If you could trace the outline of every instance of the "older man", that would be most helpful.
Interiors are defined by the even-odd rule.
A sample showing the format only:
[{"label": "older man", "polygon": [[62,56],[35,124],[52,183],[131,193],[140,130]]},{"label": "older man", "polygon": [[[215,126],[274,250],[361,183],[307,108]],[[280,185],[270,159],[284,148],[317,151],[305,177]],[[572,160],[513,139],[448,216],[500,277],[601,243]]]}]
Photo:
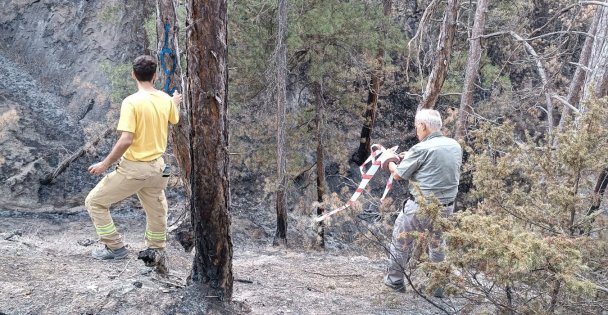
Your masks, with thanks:
[{"label": "older man", "polygon": [[[454,203],[458,189],[462,159],[462,150],[459,144],[453,139],[444,136],[440,131],[442,124],[441,116],[436,110],[424,109],[416,113],[415,122],[416,134],[420,142],[414,146],[404,155],[398,165],[389,159],[387,167],[393,177],[397,180],[404,179],[409,180],[409,198],[395,221],[390,248],[388,272],[384,280],[385,284],[397,291],[405,292],[404,277],[404,269],[410,257],[414,240],[408,233],[414,231],[422,232],[427,231],[431,233],[432,239],[429,246],[429,254],[432,262],[440,262],[444,260],[444,241],[441,235],[441,231],[432,231],[432,223],[429,217],[417,214],[419,206],[416,201],[416,197],[420,198],[420,193],[425,197],[436,197],[443,206],[441,216],[448,217],[453,213]],[[443,291],[440,287],[433,291],[435,297],[443,297]]]}]

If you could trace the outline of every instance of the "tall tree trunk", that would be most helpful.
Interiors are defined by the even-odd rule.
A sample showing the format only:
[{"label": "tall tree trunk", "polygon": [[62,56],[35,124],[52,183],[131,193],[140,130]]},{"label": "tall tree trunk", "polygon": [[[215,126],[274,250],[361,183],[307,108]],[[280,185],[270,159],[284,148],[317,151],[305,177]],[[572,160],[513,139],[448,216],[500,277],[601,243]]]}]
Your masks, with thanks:
[{"label": "tall tree trunk", "polygon": [[273,245],[279,245],[279,243],[286,245],[287,218],[286,205],[286,163],[285,140],[286,99],[287,63],[287,54],[285,42],[287,31],[287,0],[278,0],[278,29],[276,57],[277,101],[277,175],[278,183],[276,199],[277,226],[275,235]]},{"label": "tall tree trunk", "polygon": [[608,88],[608,40],[607,36],[608,32],[608,7],[602,6],[598,6],[597,9],[600,16],[599,19],[596,32],[597,36],[593,43],[591,54],[588,66],[590,70],[587,74],[583,88],[582,102],[579,106],[581,113],[586,110],[584,102],[594,97],[600,97],[605,95]]},{"label": "tall tree trunk", "polygon": [[[324,144],[323,140],[324,128],[324,98],[320,83],[314,83],[314,89],[316,105],[315,117],[316,121],[316,135],[317,139],[316,160],[317,190],[317,200],[320,205],[317,208],[317,216],[322,216],[325,210],[323,204],[325,195],[327,190],[326,185],[324,159]],[[319,222],[317,228],[317,241],[319,246],[324,247],[324,227],[323,222]]]},{"label": "tall tree trunk", "polygon": [[[586,71],[585,69],[589,64],[591,54],[595,36],[597,33],[597,29],[599,21],[602,15],[602,11],[601,7],[598,7],[595,13],[592,21],[589,27],[588,34],[584,42],[579,58],[578,64],[573,76],[571,82],[566,100],[572,106],[577,107],[580,99],[582,89],[586,76]],[[560,130],[563,129],[565,122],[572,110],[569,106],[564,106],[562,112],[558,127]]]},{"label": "tall tree trunk", "polygon": [[459,7],[459,0],[447,0],[443,21],[438,39],[437,54],[433,68],[429,76],[422,100],[418,107],[418,110],[425,108],[427,109],[434,108],[446,77],[450,62],[454,38],[457,27],[457,18]]},{"label": "tall tree trunk", "polygon": [[470,44],[466,69],[464,83],[464,89],[461,98],[458,122],[457,121],[455,136],[457,140],[463,139],[466,132],[469,113],[472,108],[475,85],[475,81],[477,80],[481,59],[481,46],[480,41],[484,31],[485,25],[486,13],[489,0],[478,0],[475,15],[473,26],[470,39]]},{"label": "tall tree trunk", "polygon": [[[176,59],[176,65],[172,75],[168,75],[161,66],[159,73],[159,78],[164,89],[166,83],[169,82],[169,90],[175,89],[186,95],[187,93],[186,84],[182,75],[179,44],[179,22],[176,11],[178,4],[176,0],[156,0],[157,18],[156,22],[157,36],[157,50],[159,53],[159,62],[162,57],[166,68],[170,71],[173,63],[172,57]],[[186,96],[183,101],[183,105],[180,111],[180,120],[179,124],[170,127],[170,144],[180,170],[179,174],[183,184],[187,200],[191,197],[190,177],[191,165],[190,151],[189,147],[190,143],[189,100]],[[194,238],[192,228],[191,217],[185,213],[191,207],[188,203],[185,205],[183,218],[177,228],[177,239],[186,251],[190,251],[193,245],[191,241]],[[165,45],[175,54],[172,56],[165,53],[161,55],[161,51]],[[169,25],[169,34],[165,33],[165,23]]]},{"label": "tall tree trunk", "polygon": [[227,98],[228,71],[227,66],[227,0],[190,0],[188,3],[187,36],[188,77],[190,90],[188,96],[191,106],[190,113],[192,126],[191,131],[191,208],[196,250],[189,283],[199,283],[208,290],[207,294],[217,296],[222,300],[231,299],[233,288],[232,259],[232,243],[230,235],[230,201],[228,139]]},{"label": "tall tree trunk", "polygon": [[[379,94],[381,85],[385,51],[383,42],[381,43],[376,56],[376,66],[372,73],[365,115],[364,114],[365,121],[362,128],[360,136],[360,144],[356,153],[350,159],[358,165],[362,164],[369,156],[371,152],[371,134],[375,124]],[[390,17],[391,14],[392,0],[383,0],[384,17]],[[384,37],[386,34],[386,29],[384,26],[382,30]]]}]

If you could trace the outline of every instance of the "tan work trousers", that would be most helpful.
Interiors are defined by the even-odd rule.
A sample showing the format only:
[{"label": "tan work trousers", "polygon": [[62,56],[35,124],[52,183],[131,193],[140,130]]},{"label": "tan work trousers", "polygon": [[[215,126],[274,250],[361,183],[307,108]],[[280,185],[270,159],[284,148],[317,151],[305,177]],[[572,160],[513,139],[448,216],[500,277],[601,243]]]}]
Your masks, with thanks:
[{"label": "tan work trousers", "polygon": [[116,229],[109,210],[110,206],[136,193],[146,213],[146,220],[145,243],[150,248],[166,248],[166,231],[168,207],[164,191],[167,185],[168,177],[162,177],[162,172],[164,165],[164,161],[161,157],[153,161],[141,162],[130,161],[123,158],[119,163],[117,169],[104,177],[88,195],[85,201],[85,205],[91,217],[97,233],[101,241],[110,249],[117,249],[124,246],[122,237]]}]

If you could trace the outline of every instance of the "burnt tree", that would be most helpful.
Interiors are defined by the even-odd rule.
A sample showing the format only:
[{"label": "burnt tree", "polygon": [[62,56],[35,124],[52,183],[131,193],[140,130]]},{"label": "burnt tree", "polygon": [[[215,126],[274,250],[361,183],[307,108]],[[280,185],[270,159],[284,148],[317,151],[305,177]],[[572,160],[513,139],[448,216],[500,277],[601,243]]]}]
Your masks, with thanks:
[{"label": "burnt tree", "polygon": [[277,224],[273,245],[286,244],[287,217],[286,206],[286,163],[285,140],[286,93],[287,69],[287,54],[285,42],[287,31],[287,0],[279,0],[277,17],[278,23],[278,31],[276,53],[276,67],[277,93],[276,97],[277,103],[277,181],[276,202]]},{"label": "burnt tree", "polygon": [[232,259],[232,243],[230,235],[230,203],[228,137],[227,100],[228,69],[227,64],[227,0],[190,0],[188,4],[187,31],[187,47],[189,91],[190,116],[192,125],[190,141],[191,159],[191,211],[196,250],[189,282],[201,284],[207,295],[217,296],[220,300],[231,299],[233,288]]},{"label": "burnt tree", "polygon": [[[324,207],[324,197],[327,191],[325,175],[324,154],[324,144],[323,140],[324,128],[324,98],[322,89],[320,83],[313,83],[313,92],[315,96],[315,100],[316,104],[315,109],[316,133],[317,142],[316,153],[316,172],[317,194],[317,198],[318,204],[316,212],[317,216],[322,216],[325,210]],[[322,221],[318,223],[317,230],[317,244],[322,247],[324,247],[324,225]]]},{"label": "burnt tree", "polygon": [[[179,23],[176,12],[176,5],[174,0],[157,0],[157,46],[159,53],[159,58],[165,66],[165,69],[160,68],[159,78],[162,84],[164,90],[172,95],[172,91],[180,91],[183,93],[187,93],[181,70],[178,40],[179,28]],[[190,153],[188,149],[189,141],[189,132],[190,128],[188,118],[187,107],[187,97],[183,100],[186,106],[182,106],[187,110],[180,110],[180,123],[171,129],[171,139],[172,149],[180,168],[182,180],[186,185],[190,180]],[[186,186],[187,196],[190,196],[190,187]],[[168,50],[163,50],[166,42]],[[166,27],[169,32],[164,32]],[[168,91],[164,89],[166,85]]]},{"label": "burnt tree", "polygon": [[[376,55],[375,67],[372,71],[371,79],[368,93],[368,97],[366,111],[364,117],[365,120],[360,135],[360,143],[357,152],[352,156],[351,160],[358,165],[362,164],[367,159],[371,153],[371,135],[376,119],[379,95],[382,82],[382,75],[384,64],[384,56],[385,52],[383,43],[381,43]],[[383,8],[384,16],[388,17],[391,14],[392,0],[383,0]],[[386,33],[384,26],[382,32]]]},{"label": "burnt tree", "polygon": [[[187,94],[186,83],[183,79],[180,58],[180,51],[178,37],[180,24],[176,12],[178,5],[175,0],[156,0],[157,21],[156,21],[158,58],[165,66],[160,68],[159,77],[161,84],[166,92],[179,91],[184,94]],[[180,171],[179,173],[188,200],[191,196],[190,179],[190,171],[191,171],[189,146],[190,142],[190,125],[188,117],[188,99],[184,97],[183,101],[184,105],[180,109],[180,124],[170,126],[170,144]],[[193,237],[192,227],[190,217],[187,213],[190,205],[186,204],[184,208],[184,213],[176,232],[178,240],[186,251],[190,251],[193,245],[192,241]]]}]

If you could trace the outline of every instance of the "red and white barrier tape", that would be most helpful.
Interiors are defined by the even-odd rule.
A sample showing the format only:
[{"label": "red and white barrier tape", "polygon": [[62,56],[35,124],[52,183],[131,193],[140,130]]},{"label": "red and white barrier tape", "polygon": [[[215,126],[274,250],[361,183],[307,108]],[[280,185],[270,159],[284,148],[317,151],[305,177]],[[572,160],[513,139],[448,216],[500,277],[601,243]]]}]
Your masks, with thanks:
[{"label": "red and white barrier tape", "polygon": [[[396,146],[389,149],[384,148],[381,144],[373,144],[371,147],[371,154],[365,162],[359,167],[362,179],[358,187],[347,203],[343,206],[326,213],[314,219],[319,222],[351,206],[359,197],[362,193],[369,182],[373,177],[381,166],[382,162],[377,158],[386,152],[391,151],[395,154],[398,147]],[[380,201],[383,201],[392,187],[393,179],[392,175],[390,175],[383,194]],[[365,166],[371,162],[371,166],[365,171]]]}]

